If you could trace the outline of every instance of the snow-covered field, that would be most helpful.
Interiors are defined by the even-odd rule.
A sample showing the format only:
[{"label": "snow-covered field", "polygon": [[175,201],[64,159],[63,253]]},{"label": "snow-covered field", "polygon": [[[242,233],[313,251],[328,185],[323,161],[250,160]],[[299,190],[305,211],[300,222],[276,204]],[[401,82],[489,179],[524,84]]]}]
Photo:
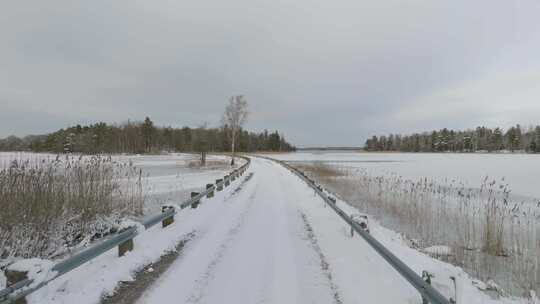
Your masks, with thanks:
[{"label": "snow-covered field", "polygon": [[[207,183],[212,183],[219,179],[223,178],[230,170],[230,157],[221,155],[207,155],[207,166],[203,168],[192,166],[198,163],[199,159],[197,155],[178,153],[171,153],[164,155],[146,155],[116,156],[114,157],[124,161],[132,161],[135,166],[142,169],[147,174],[145,188],[145,193],[147,194],[146,205],[146,212],[155,212],[164,204],[177,203],[187,199],[192,191],[198,192],[204,189]],[[237,159],[237,164],[242,165],[246,161],[242,159]]]},{"label": "snow-covered field", "polygon": [[499,180],[504,178],[509,185],[514,195],[524,196],[530,199],[535,198],[540,198],[540,154],[519,154],[443,153],[376,153],[354,152],[298,152],[296,153],[270,154],[272,158],[288,161],[303,162],[312,162],[319,161],[347,167],[362,168],[374,175],[396,173],[408,179],[418,179],[422,177],[434,178],[441,181],[445,179],[449,180],[454,179],[464,183],[473,188],[479,188],[483,179],[487,176],[491,179]]},{"label": "snow-covered field", "polygon": [[28,161],[33,162],[53,160],[57,157],[57,155],[48,153],[44,153],[22,152],[0,152],[0,169],[8,167],[13,161]]}]

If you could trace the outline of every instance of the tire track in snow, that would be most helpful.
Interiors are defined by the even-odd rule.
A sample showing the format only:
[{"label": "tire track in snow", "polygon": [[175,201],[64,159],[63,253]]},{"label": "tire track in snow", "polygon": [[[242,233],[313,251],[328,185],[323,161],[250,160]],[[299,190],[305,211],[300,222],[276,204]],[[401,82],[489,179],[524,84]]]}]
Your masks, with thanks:
[{"label": "tire track in snow", "polygon": [[208,265],[203,275],[199,279],[195,280],[195,286],[193,291],[187,299],[187,303],[200,303],[204,298],[207,287],[209,283],[213,278],[213,274],[215,269],[222,260],[225,255],[228,248],[244,224],[254,204],[255,198],[255,194],[257,193],[258,183],[255,189],[248,198],[248,204],[246,207],[241,213],[236,224],[228,231],[225,238],[221,243],[214,257]]},{"label": "tire track in snow", "polygon": [[229,199],[233,197],[239,193],[243,188],[246,183],[254,176],[254,173],[252,171],[242,182],[233,192],[227,199]]},{"label": "tire track in snow", "polygon": [[327,280],[330,288],[332,292],[333,299],[335,304],[341,304],[343,303],[341,299],[337,285],[332,281],[332,275],[329,264],[326,259],[318,243],[315,235],[313,229],[309,223],[305,214],[300,211],[298,211],[303,222],[307,238],[316,254],[317,254],[320,262],[320,266],[323,274]]}]

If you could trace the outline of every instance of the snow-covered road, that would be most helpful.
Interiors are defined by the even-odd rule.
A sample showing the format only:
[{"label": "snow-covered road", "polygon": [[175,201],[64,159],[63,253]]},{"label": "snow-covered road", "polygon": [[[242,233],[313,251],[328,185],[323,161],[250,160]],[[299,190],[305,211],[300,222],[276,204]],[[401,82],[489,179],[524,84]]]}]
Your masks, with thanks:
[{"label": "snow-covered road", "polygon": [[268,160],[254,159],[248,173],[255,173],[252,179],[242,190],[219,203],[228,206],[213,217],[208,217],[207,222],[196,231],[196,237],[189,242],[178,259],[142,296],[138,303],[358,303],[363,300],[369,303],[419,303],[420,299],[417,293],[366,244],[358,238],[350,239],[346,225],[300,180],[284,168]]}]

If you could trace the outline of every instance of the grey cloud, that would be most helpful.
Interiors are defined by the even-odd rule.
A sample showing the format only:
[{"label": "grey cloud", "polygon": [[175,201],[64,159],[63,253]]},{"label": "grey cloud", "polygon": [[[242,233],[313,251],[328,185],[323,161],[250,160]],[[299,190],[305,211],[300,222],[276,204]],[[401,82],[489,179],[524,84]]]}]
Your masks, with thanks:
[{"label": "grey cloud", "polygon": [[[248,97],[252,114],[247,127],[255,129],[279,129],[297,145],[361,145],[368,135],[384,132],[420,131],[424,128],[467,127],[492,119],[492,111],[485,111],[483,97],[500,95],[499,90],[517,90],[521,70],[539,62],[536,54],[540,44],[540,24],[537,20],[540,5],[534,1],[446,1],[311,1],[249,1],[245,0],[205,2],[161,0],[157,1],[92,1],[78,2],[58,0],[34,3],[23,1],[2,4],[2,11],[7,13],[0,17],[0,36],[4,37],[0,51],[0,112],[0,135],[41,133],[63,127],[68,123],[101,121],[116,122],[151,116],[158,124],[178,126],[186,124],[195,126],[205,122],[216,125],[229,95],[244,94]],[[523,103],[524,111],[531,111],[527,105],[538,95],[535,89],[530,95],[507,94],[513,103]],[[505,120],[523,123],[520,118],[533,119],[516,109],[511,110]],[[456,106],[445,107],[447,115],[432,115],[438,103],[456,102]],[[451,90],[467,92],[457,102],[455,97],[447,98]],[[508,82],[490,81],[502,72],[510,78]],[[465,114],[459,112],[462,103],[470,103],[472,111]],[[19,123],[31,117],[34,122],[26,124]],[[495,106],[504,106],[504,99],[499,99]],[[491,94],[480,93],[476,86]]]}]

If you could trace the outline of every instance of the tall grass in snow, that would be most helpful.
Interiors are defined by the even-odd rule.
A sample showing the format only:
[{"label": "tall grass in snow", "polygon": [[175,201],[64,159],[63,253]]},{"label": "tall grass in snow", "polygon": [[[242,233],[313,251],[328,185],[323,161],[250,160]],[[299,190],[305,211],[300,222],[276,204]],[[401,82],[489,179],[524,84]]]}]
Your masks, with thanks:
[{"label": "tall grass in snow", "polygon": [[301,166],[329,189],[353,204],[361,210],[376,216],[386,226],[404,233],[414,246],[420,249],[434,245],[447,245],[451,247],[453,254],[440,256],[444,259],[464,268],[471,274],[484,280],[493,280],[498,283],[506,290],[514,294],[528,293],[531,289],[540,294],[540,203],[515,201],[505,180],[493,180],[486,177],[479,188],[471,188],[456,180],[448,180],[438,181],[425,178],[414,180],[407,179],[397,174],[373,175],[364,170],[315,163]]},{"label": "tall grass in snow", "polygon": [[75,246],[84,244],[113,231],[121,217],[141,215],[144,201],[141,171],[129,163],[116,162],[109,157],[90,156],[86,157],[60,156],[50,159],[12,159],[2,165],[0,171],[0,258],[21,257],[27,258],[32,257],[50,258],[63,253]]}]

